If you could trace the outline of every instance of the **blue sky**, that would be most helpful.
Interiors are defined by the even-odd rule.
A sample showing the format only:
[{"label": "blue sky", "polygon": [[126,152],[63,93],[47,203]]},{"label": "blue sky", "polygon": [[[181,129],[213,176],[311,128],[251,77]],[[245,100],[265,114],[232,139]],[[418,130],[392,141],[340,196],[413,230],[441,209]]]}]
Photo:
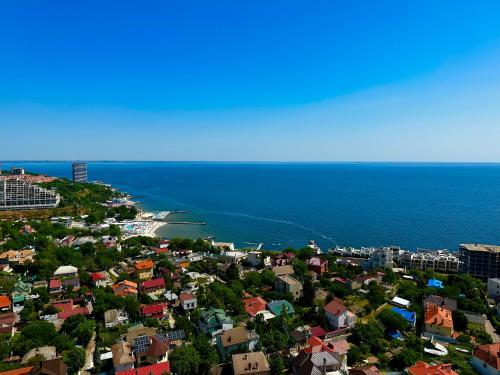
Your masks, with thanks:
[{"label": "blue sky", "polygon": [[201,160],[400,161],[500,161],[500,30],[498,1],[288,1],[184,1],[108,2],[28,1],[2,2],[0,8],[0,159]]}]

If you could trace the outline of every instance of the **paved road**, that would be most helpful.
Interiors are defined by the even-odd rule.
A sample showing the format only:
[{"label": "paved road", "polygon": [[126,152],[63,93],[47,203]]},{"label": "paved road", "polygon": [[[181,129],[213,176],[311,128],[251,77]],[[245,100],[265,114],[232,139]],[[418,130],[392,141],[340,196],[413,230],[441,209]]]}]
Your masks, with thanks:
[{"label": "paved road", "polygon": [[85,370],[91,370],[94,366],[93,357],[94,357],[96,333],[94,331],[91,339],[88,344],[86,348],[86,359],[85,364],[83,368]]},{"label": "paved road", "polygon": [[496,331],[489,320],[486,320],[485,325],[485,330],[487,334],[489,334],[493,342],[496,343],[500,341],[499,335],[496,332]]}]

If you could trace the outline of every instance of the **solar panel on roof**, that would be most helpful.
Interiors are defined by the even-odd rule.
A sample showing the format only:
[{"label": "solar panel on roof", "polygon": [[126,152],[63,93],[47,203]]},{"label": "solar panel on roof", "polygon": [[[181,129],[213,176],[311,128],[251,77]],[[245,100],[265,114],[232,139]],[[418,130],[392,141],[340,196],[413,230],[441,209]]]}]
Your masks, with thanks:
[{"label": "solar panel on roof", "polygon": [[145,353],[147,350],[149,346],[149,338],[146,336],[139,336],[133,340],[133,348],[134,352],[139,353]]},{"label": "solar panel on roof", "polygon": [[178,340],[185,339],[186,337],[184,330],[176,330],[174,331],[169,331],[165,333],[166,337],[171,340]]}]

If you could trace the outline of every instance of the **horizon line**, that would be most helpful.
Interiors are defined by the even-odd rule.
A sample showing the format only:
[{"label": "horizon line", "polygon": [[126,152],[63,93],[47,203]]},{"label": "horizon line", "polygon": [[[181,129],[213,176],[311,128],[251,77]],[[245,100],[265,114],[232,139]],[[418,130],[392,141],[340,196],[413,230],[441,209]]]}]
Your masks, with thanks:
[{"label": "horizon line", "polygon": [[13,159],[11,160],[0,160],[0,166],[4,163],[18,163],[29,162],[40,163],[44,162],[49,163],[67,162],[69,163],[76,162],[99,163],[185,163],[214,163],[221,164],[225,163],[230,164],[500,164],[500,161],[417,161],[403,161],[381,160],[376,161],[354,160],[334,160],[326,161],[314,160],[310,161],[296,160],[266,160],[262,161],[254,160],[148,160],[104,159]]}]

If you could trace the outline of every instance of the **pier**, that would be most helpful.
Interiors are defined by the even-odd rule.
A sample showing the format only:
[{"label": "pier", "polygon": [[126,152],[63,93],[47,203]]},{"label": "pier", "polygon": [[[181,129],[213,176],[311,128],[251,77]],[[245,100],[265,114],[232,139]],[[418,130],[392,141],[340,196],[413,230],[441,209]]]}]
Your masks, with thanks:
[{"label": "pier", "polygon": [[186,221],[176,222],[172,222],[164,220],[162,221],[168,224],[177,224],[194,225],[206,225],[206,222],[190,222]]}]

